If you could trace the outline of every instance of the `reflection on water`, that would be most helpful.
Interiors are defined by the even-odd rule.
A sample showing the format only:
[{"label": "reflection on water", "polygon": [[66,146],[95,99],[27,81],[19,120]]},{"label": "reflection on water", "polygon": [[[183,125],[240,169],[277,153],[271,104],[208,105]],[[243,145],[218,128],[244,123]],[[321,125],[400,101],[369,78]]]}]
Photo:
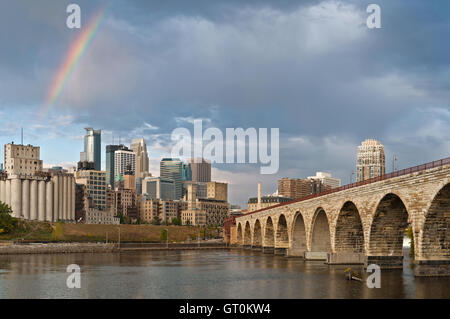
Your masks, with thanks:
[{"label": "reflection on water", "polygon": [[[235,250],[231,251],[218,250],[216,251],[171,251],[131,252],[118,254],[73,254],[0,256],[0,298],[189,298],[365,298],[450,298],[450,278],[415,278],[407,260],[403,270],[382,271],[381,289],[368,289],[364,283],[344,279],[344,271],[348,266],[329,266],[319,262],[305,262],[301,259],[267,255],[257,252]],[[67,289],[66,282],[68,275],[65,268],[70,264],[78,264],[81,268],[81,289]],[[362,266],[354,266],[351,268],[367,277]]]}]

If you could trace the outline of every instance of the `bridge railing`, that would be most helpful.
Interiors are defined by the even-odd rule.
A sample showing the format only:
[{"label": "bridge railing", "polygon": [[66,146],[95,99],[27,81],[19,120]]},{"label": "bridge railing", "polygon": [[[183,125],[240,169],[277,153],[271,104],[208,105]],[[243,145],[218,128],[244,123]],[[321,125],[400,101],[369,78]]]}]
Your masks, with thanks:
[{"label": "bridge railing", "polygon": [[361,181],[345,185],[315,194],[304,197],[280,204],[272,206],[248,213],[242,216],[249,215],[273,208],[284,206],[294,203],[303,201],[337,192],[369,184],[376,182],[385,180],[409,174],[426,170],[450,164],[450,157],[448,157],[443,159],[434,161],[427,163],[411,167],[396,171],[376,177]]}]

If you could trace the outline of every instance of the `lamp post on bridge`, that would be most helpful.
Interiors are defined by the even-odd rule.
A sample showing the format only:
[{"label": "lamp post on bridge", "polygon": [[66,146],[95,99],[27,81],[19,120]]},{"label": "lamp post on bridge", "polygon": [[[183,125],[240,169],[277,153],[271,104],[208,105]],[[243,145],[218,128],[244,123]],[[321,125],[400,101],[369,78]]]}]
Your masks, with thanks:
[{"label": "lamp post on bridge", "polygon": [[392,172],[395,172],[395,163],[398,159],[396,155],[393,156],[392,167]]}]

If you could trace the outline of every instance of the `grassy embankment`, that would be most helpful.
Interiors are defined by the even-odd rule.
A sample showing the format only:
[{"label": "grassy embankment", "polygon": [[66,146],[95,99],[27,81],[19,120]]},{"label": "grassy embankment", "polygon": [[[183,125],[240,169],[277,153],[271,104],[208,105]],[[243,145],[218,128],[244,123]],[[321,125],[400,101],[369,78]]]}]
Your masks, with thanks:
[{"label": "grassy embankment", "polygon": [[[19,221],[19,226],[12,233],[6,234],[0,234],[0,240],[22,240],[28,242],[38,241],[47,242],[53,241],[60,242],[96,242],[100,241],[105,242],[107,237],[109,241],[118,241],[119,235],[119,225],[96,225],[74,224],[54,223],[30,221]],[[166,242],[165,237],[161,238],[161,233],[164,229],[168,229],[169,237],[169,242],[187,242],[190,240],[196,240],[198,235],[198,228],[186,226],[172,226],[140,225],[120,225],[120,238],[121,242]],[[212,229],[207,231],[207,235],[216,236],[218,231]],[[203,237],[203,230],[200,235]]]}]

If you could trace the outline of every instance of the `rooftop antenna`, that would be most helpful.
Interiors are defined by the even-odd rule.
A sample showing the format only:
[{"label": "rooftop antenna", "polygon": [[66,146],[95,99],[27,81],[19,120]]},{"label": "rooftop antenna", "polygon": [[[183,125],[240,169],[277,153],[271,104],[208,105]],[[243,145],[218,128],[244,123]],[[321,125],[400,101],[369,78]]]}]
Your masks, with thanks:
[{"label": "rooftop antenna", "polygon": [[23,142],[23,126],[21,129],[21,144],[24,145]]}]

